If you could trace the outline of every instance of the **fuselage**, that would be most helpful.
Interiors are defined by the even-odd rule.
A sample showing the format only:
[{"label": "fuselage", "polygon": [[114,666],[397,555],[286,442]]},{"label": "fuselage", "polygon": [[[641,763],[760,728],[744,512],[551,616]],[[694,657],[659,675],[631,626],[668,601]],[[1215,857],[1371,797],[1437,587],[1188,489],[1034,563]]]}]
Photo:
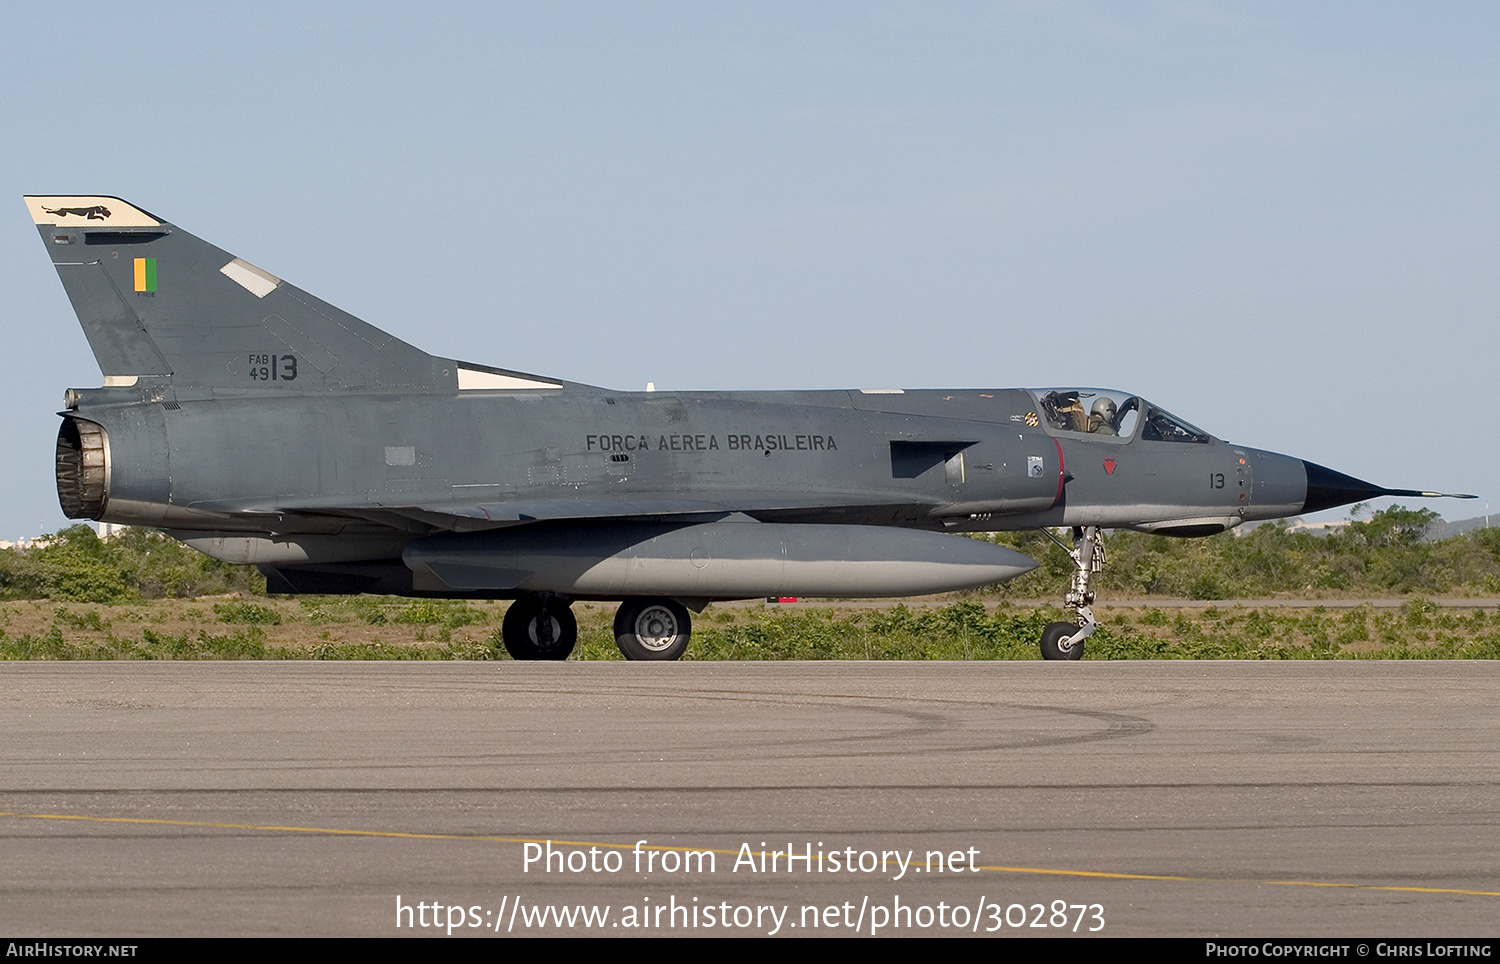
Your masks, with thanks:
[{"label": "fuselage", "polygon": [[[1091,525],[1199,534],[1302,511],[1307,481],[1301,460],[1226,443],[1198,433],[1172,440],[1148,437],[1144,421],[1117,436],[1059,429],[1047,420],[1041,394],[1026,390],[835,391],[755,393],[618,393],[599,390],[467,391],[449,395],[375,394],[143,401],[128,388],[82,391],[66,417],[100,425],[107,442],[107,488],[86,514],[104,521],[161,526],[232,562],[331,561],[385,556],[408,540],[451,525],[423,524],[423,507],[461,507],[473,530],[549,517],[589,518],[588,505],[607,506],[609,515],[677,516],[701,503],[701,513],[739,512],[761,521],[899,526],[954,531],[989,531]],[[324,535],[350,536],[319,547]]]}]

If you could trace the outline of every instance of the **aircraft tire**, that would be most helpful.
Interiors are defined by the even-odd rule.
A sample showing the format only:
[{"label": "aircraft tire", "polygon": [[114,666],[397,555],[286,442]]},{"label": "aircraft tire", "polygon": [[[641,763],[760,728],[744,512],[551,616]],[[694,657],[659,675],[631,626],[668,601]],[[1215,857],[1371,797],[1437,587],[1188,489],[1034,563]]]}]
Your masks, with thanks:
[{"label": "aircraft tire", "polygon": [[[536,595],[526,595],[513,602],[503,619],[501,632],[504,646],[513,659],[520,661],[539,660],[566,660],[577,642],[577,621],[569,606],[557,602],[545,603]],[[538,642],[538,632],[543,618],[551,619],[552,638],[550,645]]]},{"label": "aircraft tire", "polygon": [[617,644],[625,659],[663,661],[680,659],[687,649],[691,630],[691,618],[686,608],[672,600],[664,598],[631,598],[623,601],[616,614],[614,628]]},{"label": "aircraft tire", "polygon": [[1081,640],[1064,649],[1061,645],[1061,641],[1079,631],[1079,626],[1073,623],[1055,622],[1048,625],[1044,630],[1040,640],[1041,656],[1047,660],[1080,660],[1084,653],[1084,644]]}]

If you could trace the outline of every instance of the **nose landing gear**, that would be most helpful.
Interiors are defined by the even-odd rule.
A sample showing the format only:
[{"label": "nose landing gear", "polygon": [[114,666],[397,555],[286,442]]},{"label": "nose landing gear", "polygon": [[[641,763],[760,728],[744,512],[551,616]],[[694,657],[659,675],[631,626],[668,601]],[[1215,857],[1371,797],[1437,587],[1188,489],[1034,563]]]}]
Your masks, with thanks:
[{"label": "nose landing gear", "polygon": [[1069,547],[1048,530],[1043,531],[1067,551],[1076,565],[1063,605],[1076,611],[1076,623],[1056,622],[1049,624],[1042,633],[1040,644],[1042,658],[1050,660],[1077,660],[1083,658],[1084,642],[1097,628],[1096,619],[1090,608],[1096,596],[1090,585],[1094,574],[1102,571],[1105,561],[1105,553],[1102,532],[1098,526],[1073,527],[1073,547]]}]

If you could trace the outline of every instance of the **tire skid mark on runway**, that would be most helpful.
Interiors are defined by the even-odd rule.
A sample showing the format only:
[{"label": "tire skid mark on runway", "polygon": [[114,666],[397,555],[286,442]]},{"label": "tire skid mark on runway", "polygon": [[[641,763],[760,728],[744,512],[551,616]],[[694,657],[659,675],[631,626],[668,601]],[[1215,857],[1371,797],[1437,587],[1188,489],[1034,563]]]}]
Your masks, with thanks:
[{"label": "tire skid mark on runway", "polygon": [[[1153,731],[1156,725],[1143,717],[1111,712],[988,700],[837,693],[795,694],[781,692],[747,693],[730,690],[674,689],[645,686],[616,691],[615,698],[640,699],[699,700],[808,709],[829,707],[844,711],[904,719],[909,723],[837,736],[801,736],[791,740],[784,733],[770,732],[758,740],[752,733],[740,743],[740,750],[763,749],[774,752],[776,759],[812,759],[846,756],[857,744],[873,744],[872,748],[852,751],[866,758],[924,755],[935,750],[969,753],[1055,747],[1143,735]],[[416,769],[443,767],[455,761],[487,761],[493,763],[535,759],[548,751],[496,751],[484,756],[438,754]],[[1029,714],[1052,714],[1105,724],[1103,728],[1053,735],[1045,723],[1022,721]],[[370,765],[301,761],[278,770],[367,770]],[[527,692],[535,695],[599,697],[597,692],[584,689],[506,688],[511,693]],[[1012,714],[1012,720],[983,720],[930,709],[934,706]],[[713,748],[673,747],[674,756],[688,760],[694,752],[715,752]],[[1012,726],[1002,739],[993,739],[995,724]],[[234,764],[209,769],[242,769]],[[949,734],[952,739],[932,740],[941,734]],[[134,762],[146,762],[154,758],[144,757]]]},{"label": "tire skid mark on runway", "polygon": [[[1064,735],[1048,735],[1044,726],[1034,723],[1015,729],[1006,740],[969,742],[963,737],[989,736],[988,728],[981,733],[971,732],[981,721],[952,715],[880,706],[833,704],[847,710],[904,717],[920,724],[872,732],[788,741],[784,736],[742,741],[741,748],[763,747],[773,749],[777,759],[812,759],[831,756],[845,757],[853,744],[872,743],[879,748],[857,751],[862,758],[922,755],[939,748],[946,752],[974,753],[1000,750],[1037,749],[1143,735],[1154,730],[1156,726],[1144,718],[1100,711],[1077,710],[1063,707],[978,702],[965,705],[1003,711],[1024,711],[1028,713],[1048,713],[1077,717],[1106,723],[1102,729]],[[893,745],[898,740],[937,736],[946,732],[955,738],[938,746],[930,742]],[[804,747],[803,752],[788,752],[787,747]]]},{"label": "tire skid mark on runway", "polygon": [[[821,737],[810,730],[794,735],[774,730],[744,735],[737,748],[750,759],[804,759],[843,758],[851,754],[864,758],[923,756],[933,752],[970,753],[1047,748],[1143,735],[1154,730],[1156,725],[1141,717],[1067,708],[994,703],[989,706],[997,712],[1010,711],[1010,718],[979,720],[971,717],[890,706],[833,704],[843,712],[881,717],[882,723],[849,723],[846,728],[861,731]],[[550,748],[491,750],[481,753],[434,753],[421,763],[404,763],[403,770],[432,770],[460,763],[495,765],[551,758]],[[275,766],[276,771],[353,772],[375,768],[388,771],[389,763],[353,762],[342,756],[323,760],[295,757],[293,762]],[[1097,729],[1060,734],[1049,733],[1046,724],[1025,718],[1042,712],[1105,723]],[[678,763],[704,756],[717,757],[715,746],[682,744],[667,750]],[[202,765],[203,772],[241,772],[249,766],[244,761]],[[51,757],[21,758],[12,761],[17,765],[49,765],[58,762]],[[147,766],[159,762],[156,756],[118,757],[121,762]],[[596,751],[605,759],[617,758],[619,748]],[[251,761],[258,768],[275,762],[262,758]],[[994,729],[1006,729],[1003,738],[995,739]],[[768,756],[753,756],[758,749]],[[837,728],[825,722],[822,729]]]},{"label": "tire skid mark on runway", "polygon": [[[958,697],[908,696],[872,693],[760,691],[671,686],[647,683],[618,687],[610,698],[669,700],[676,702],[702,701],[801,708],[827,707],[906,717],[917,725],[839,736],[799,739],[791,743],[781,734],[743,741],[740,747],[774,749],[777,759],[812,759],[843,755],[852,744],[877,743],[881,748],[861,751],[861,757],[896,757],[926,754],[937,748],[950,752],[983,752],[999,750],[1037,749],[1143,735],[1156,727],[1146,719],[1125,714],[1042,705],[1016,704]],[[903,740],[961,730],[973,721],[923,709],[936,705],[978,710],[1063,714],[1106,723],[1102,730],[1049,736],[1044,724],[1016,728],[1004,739],[969,744],[959,741],[935,746],[928,744],[890,745]],[[502,681],[492,685],[510,695],[526,694],[551,698],[572,696],[599,699],[598,690],[572,687],[539,687],[532,684],[508,685]],[[489,755],[490,762],[533,759],[538,752],[502,752]],[[436,767],[470,756],[438,756],[430,765]],[[325,770],[325,764],[303,762],[300,768]],[[415,689],[447,690],[447,684],[430,684]],[[786,752],[789,745],[803,745],[804,752]],[[677,754],[692,754],[694,747],[679,747]],[[906,704],[921,708],[905,710],[889,704]],[[359,765],[334,769],[362,769]]]},{"label": "tire skid mark on runway", "polygon": [[[663,852],[707,852],[737,857],[741,850],[663,845],[623,844],[599,841],[581,841],[499,836],[449,834],[226,823],[161,819],[59,814],[0,812],[0,818],[6,818],[123,824],[339,836],[516,844],[549,844],[565,847],[595,847],[616,850],[645,850]],[[980,865],[976,870],[1007,874],[1056,876],[1112,880],[1225,884],[1246,884],[1472,896],[1500,897],[1499,891],[1320,881],[1180,876],[996,865]],[[931,864],[917,863],[921,867],[930,869]]]},{"label": "tire skid mark on runway", "polygon": [[[749,691],[744,690],[696,688],[681,686],[664,687],[644,684],[636,686],[621,686],[610,689],[609,698],[664,699],[675,701],[703,700],[707,701],[799,706],[836,706],[862,702],[906,703],[924,706],[943,704],[980,709],[1016,704],[1002,704],[992,700],[928,695],[894,695],[882,693],[859,693],[812,691],[800,693],[781,690]],[[580,697],[597,700],[602,698],[599,690],[586,688],[550,687],[528,685],[501,686],[506,695],[527,695],[549,697]]]},{"label": "tire skid mark on runway", "polygon": [[[833,736],[808,735],[811,731],[792,737],[781,731],[766,730],[763,736],[748,734],[738,743],[740,752],[762,750],[779,760],[841,758],[853,752],[863,758],[923,756],[935,751],[966,753],[1044,748],[1142,735],[1155,729],[1155,725],[1143,718],[1120,714],[1055,707],[997,703],[968,703],[969,707],[987,707],[998,712],[1011,711],[1011,719],[978,720],[972,717],[900,707],[837,702],[820,704],[848,712],[907,721],[875,726],[851,723],[847,728],[862,731]],[[497,764],[550,758],[550,750],[544,749],[491,750],[485,753],[430,754],[424,763],[404,765],[406,769],[437,769],[458,762]],[[349,762],[346,757],[318,761],[299,756],[294,764],[277,766],[278,773],[305,770],[320,772],[390,769],[388,764]],[[1049,713],[1105,722],[1101,729],[1050,736],[1045,723],[1024,720],[1025,715]],[[694,759],[694,754],[717,755],[715,746],[680,745],[671,748],[671,754],[679,761]],[[202,770],[237,772],[247,768],[242,762],[203,765]],[[12,761],[19,765],[55,764],[51,757],[22,758]],[[155,756],[119,757],[119,761],[141,765],[157,762]],[[994,740],[992,732],[997,726],[1010,728],[1004,739]],[[815,705],[808,700],[789,704],[800,708]],[[599,751],[612,760],[619,750]],[[271,762],[261,758],[253,762],[261,767]],[[871,744],[870,748],[860,749],[858,744]]]},{"label": "tire skid mark on runway", "polygon": [[[1500,781],[1319,781],[1196,782],[1107,784],[1103,783],[1056,783],[916,784],[912,783],[782,784],[755,784],[600,786],[577,785],[536,787],[465,785],[418,787],[337,787],[315,786],[277,788],[211,787],[127,787],[87,788],[73,787],[6,789],[0,793],[2,797],[56,795],[102,795],[267,794],[276,795],[289,793],[369,795],[374,794],[411,795],[450,793],[514,794],[519,793],[553,794],[600,793],[697,793],[771,791],[927,791],[946,790],[984,792],[1005,791],[1059,791],[1212,790],[1235,789],[1262,790],[1289,789],[1500,788]],[[0,817],[22,815],[0,813]],[[1368,826],[1387,826],[1382,822]]]},{"label": "tire skid mark on runway", "polygon": [[[610,690],[610,697],[670,699],[675,701],[696,699],[720,701],[790,705],[839,705],[846,702],[896,702],[922,705],[943,704],[966,707],[985,708],[1001,705],[992,700],[949,696],[919,695],[895,695],[875,692],[857,693],[824,691],[790,692],[783,690],[748,691],[741,689],[714,689],[676,685],[669,687],[642,684],[635,686],[619,686]],[[601,695],[598,689],[558,687],[539,687],[528,685],[501,686],[507,695],[569,696],[599,699]]]},{"label": "tire skid mark on runway", "polygon": [[[894,736],[935,732],[964,726],[965,720],[919,710],[902,711],[895,708],[864,705],[871,703],[906,703],[922,705],[945,704],[978,710],[1015,710],[1069,715],[1103,722],[1108,725],[1100,731],[1064,736],[1023,736],[1003,741],[958,747],[949,745],[943,749],[970,752],[1007,749],[1051,747],[1143,735],[1156,729],[1155,724],[1142,717],[1127,714],[1056,706],[1012,703],[972,699],[837,693],[810,693],[801,695],[782,692],[747,693],[733,690],[671,689],[643,686],[616,689],[619,696],[679,700],[690,699],[799,707],[827,706],[871,712],[896,714],[940,724],[873,734],[864,734],[800,741],[808,745],[836,745],[862,741],[888,741]],[[599,697],[596,690],[557,688],[507,687],[507,692],[537,695]],[[925,752],[927,748],[910,747],[868,752],[863,756],[899,756]],[[786,747],[784,739],[745,742],[742,747],[764,746]],[[828,754],[777,754],[784,758],[811,758]]]}]

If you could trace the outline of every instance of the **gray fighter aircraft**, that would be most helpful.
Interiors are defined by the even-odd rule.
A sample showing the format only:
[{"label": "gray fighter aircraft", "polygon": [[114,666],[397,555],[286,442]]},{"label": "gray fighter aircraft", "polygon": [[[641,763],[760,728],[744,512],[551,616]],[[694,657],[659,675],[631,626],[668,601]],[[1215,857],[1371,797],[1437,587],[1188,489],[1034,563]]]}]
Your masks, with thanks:
[{"label": "gray fighter aircraft", "polygon": [[1104,565],[1102,529],[1125,528],[1178,536],[1203,536],[1253,520],[1281,518],[1385,495],[1437,498],[1438,493],[1383,488],[1299,459],[1226,443],[1135,395],[1097,389],[765,392],[624,392],[430,355],[117,197],[26,197],[26,202],[104,375],[103,388],[68,390],[55,454],[58,495],[67,517],[156,527],[217,559],[258,565],[276,593],[367,593],[514,599],[501,628],[506,648],[517,659],[564,659],[577,640],[572,601],[622,600],[613,626],[621,651],[631,659],[677,659],[688,645],[691,616],[710,601],[771,596],[905,596],[976,587],[1021,575],[1036,564],[1017,552],[960,533],[1070,527],[1076,571],[1064,600],[1078,619],[1049,625],[1040,644],[1047,659],[1079,659],[1095,625],[1091,579]]}]

